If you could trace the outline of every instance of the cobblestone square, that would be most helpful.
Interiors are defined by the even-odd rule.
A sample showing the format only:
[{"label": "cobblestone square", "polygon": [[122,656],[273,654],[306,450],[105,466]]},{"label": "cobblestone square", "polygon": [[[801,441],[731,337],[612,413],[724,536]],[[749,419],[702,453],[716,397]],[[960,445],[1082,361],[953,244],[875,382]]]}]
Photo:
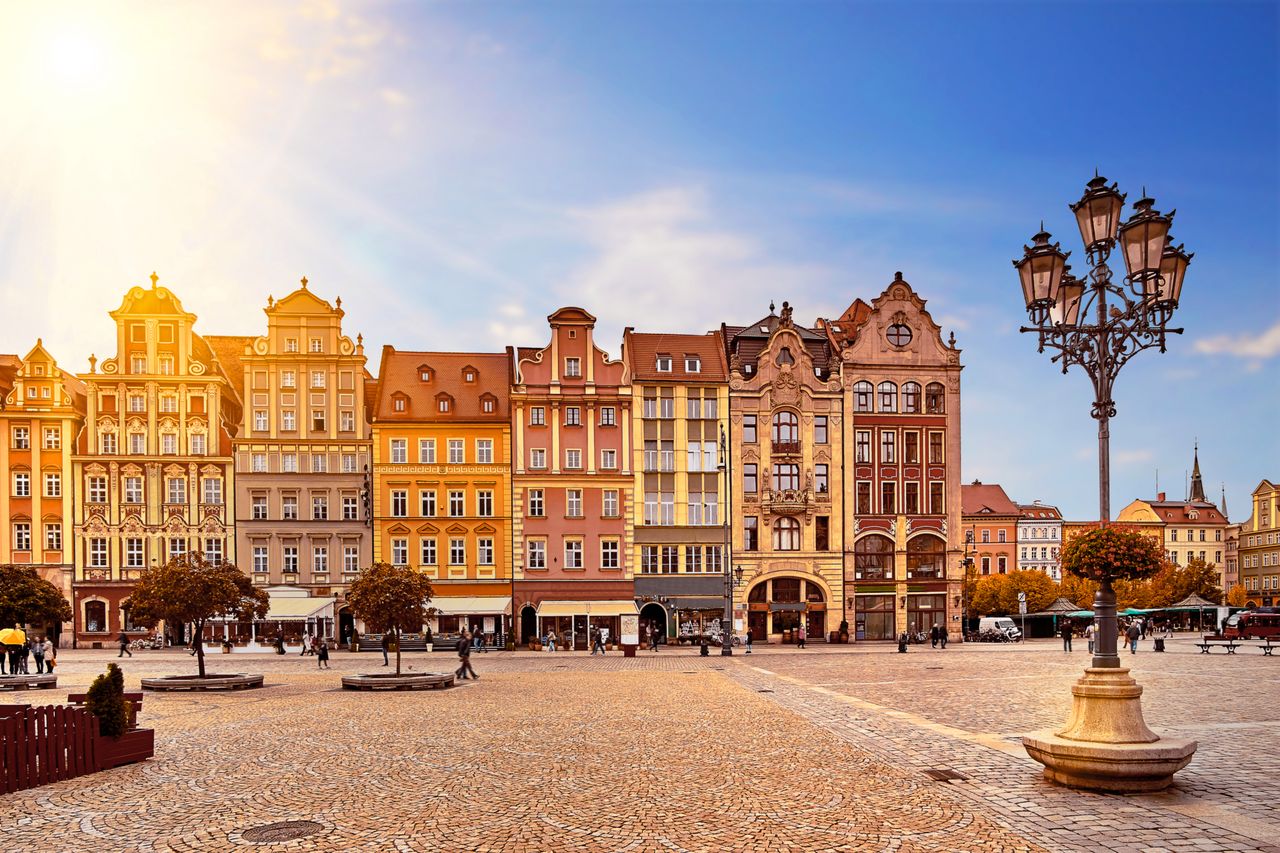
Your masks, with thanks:
[{"label": "cobblestone square", "polygon": [[[1087,661],[1082,650],[1067,656],[1055,646],[914,648],[904,656],[889,647],[770,648],[726,658],[673,649],[636,658],[518,652],[475,656],[481,679],[445,692],[356,694],[337,689],[340,672],[381,670],[380,654],[336,654],[332,671],[316,671],[314,658],[212,654],[211,670],[267,672],[266,689],[225,694],[147,694],[141,720],[157,729],[155,760],[19,793],[0,804],[0,836],[7,851],[332,850],[903,850],[1280,850],[1275,699],[1280,693],[1280,669],[1263,656],[1203,657],[1185,641],[1173,641],[1169,654],[1125,656],[1146,691],[1144,706],[1151,726],[1200,740],[1200,751],[1170,793],[1126,798],[1084,794],[1048,786],[1017,741],[1018,734],[1065,720],[1070,685]],[[85,687],[115,653],[78,651],[61,655],[58,690],[9,694],[2,701],[43,704]],[[142,675],[190,672],[194,662],[181,652],[139,652],[123,662],[130,690]],[[254,841],[253,828],[279,821],[312,821],[314,833],[291,841]],[[452,667],[452,656],[409,654],[405,667],[439,670]],[[966,778],[939,783],[923,771],[949,769]]]}]

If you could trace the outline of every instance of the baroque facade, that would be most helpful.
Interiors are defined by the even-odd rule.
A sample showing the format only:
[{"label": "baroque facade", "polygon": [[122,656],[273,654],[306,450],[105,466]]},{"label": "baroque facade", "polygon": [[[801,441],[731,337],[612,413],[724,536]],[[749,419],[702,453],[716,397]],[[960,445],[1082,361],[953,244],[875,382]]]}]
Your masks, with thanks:
[{"label": "baroque facade", "polygon": [[[73,445],[84,421],[85,388],[74,376],[62,370],[39,339],[25,357],[0,355],[0,472],[6,473],[0,492],[0,563],[32,566],[71,601],[74,575],[74,548],[71,539],[75,485],[72,462]],[[64,626],[51,624],[41,626],[42,633],[59,643]]]},{"label": "baroque facade", "polygon": [[1004,574],[1017,567],[1017,536],[1021,512],[999,484],[984,484],[976,479],[973,483],[962,486],[963,516],[966,543],[980,575]]},{"label": "baroque facade", "polygon": [[1035,570],[1043,572],[1056,582],[1061,582],[1060,552],[1062,544],[1062,530],[1063,520],[1059,509],[1037,500],[1030,504],[1017,504],[1020,515],[1017,525],[1017,545],[1018,549],[1017,568],[1021,570]]},{"label": "baroque facade", "polygon": [[111,641],[118,633],[135,629],[123,604],[142,569],[197,550],[213,563],[228,559],[235,544],[232,440],[241,422],[241,401],[208,342],[194,331],[196,316],[184,310],[176,296],[152,275],[150,288],[133,286],[111,316],[116,326],[116,355],[100,361],[90,356],[90,371],[78,377],[86,388],[85,424],[71,456],[75,483],[74,516],[75,578],[73,584],[76,643],[94,645]]},{"label": "baroque facade", "polygon": [[491,645],[502,645],[510,631],[511,581],[511,434],[509,396],[512,353],[459,353],[399,351],[384,346],[373,408],[375,559],[397,565],[411,565],[431,578],[434,590],[429,626],[437,634],[456,636],[464,627],[476,630]]},{"label": "baroque facade", "polygon": [[634,600],[633,511],[634,496],[632,386],[626,364],[610,358],[594,341],[595,317],[578,307],[563,307],[547,317],[552,335],[546,347],[517,349],[511,391],[513,450],[513,611],[518,619],[517,638],[523,643],[553,631],[565,641],[584,649],[591,629],[607,629],[612,637],[620,636],[622,617],[637,613]]},{"label": "baroque facade", "polygon": [[243,412],[234,444],[236,474],[236,551],[238,566],[260,586],[290,585],[305,590],[311,598],[338,597],[371,558],[371,537],[363,497],[371,453],[365,394],[368,375],[362,339],[343,334],[341,299],[332,304],[312,292],[303,277],[301,287],[278,301],[268,297],[266,335],[254,337],[211,336],[207,338],[243,400]]},{"label": "baroque facade", "polygon": [[1252,512],[1250,518],[1241,525],[1239,543],[1239,564],[1240,580],[1245,589],[1248,607],[1280,605],[1280,485],[1264,478],[1252,493]]}]

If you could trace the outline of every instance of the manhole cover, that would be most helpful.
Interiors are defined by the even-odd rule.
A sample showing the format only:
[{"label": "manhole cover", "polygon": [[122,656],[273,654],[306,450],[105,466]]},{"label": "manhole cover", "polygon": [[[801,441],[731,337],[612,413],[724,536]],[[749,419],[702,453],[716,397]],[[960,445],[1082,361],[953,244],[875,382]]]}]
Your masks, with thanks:
[{"label": "manhole cover", "polygon": [[968,777],[956,771],[946,768],[925,769],[924,773],[937,781],[950,781],[955,780],[959,781],[966,780]]},{"label": "manhole cover", "polygon": [[261,843],[283,842],[303,838],[314,834],[323,829],[323,825],[313,821],[302,820],[270,823],[250,828],[242,833],[242,838],[247,841]]}]

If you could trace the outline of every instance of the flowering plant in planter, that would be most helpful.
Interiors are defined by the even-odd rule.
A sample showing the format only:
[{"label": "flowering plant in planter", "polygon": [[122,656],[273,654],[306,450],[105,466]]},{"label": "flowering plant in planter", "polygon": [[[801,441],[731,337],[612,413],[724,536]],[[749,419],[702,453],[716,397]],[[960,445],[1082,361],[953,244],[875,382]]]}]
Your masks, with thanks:
[{"label": "flowering plant in planter", "polygon": [[1120,579],[1137,580],[1152,576],[1161,570],[1164,560],[1162,544],[1146,534],[1113,526],[1107,526],[1075,536],[1064,548],[1061,559],[1062,568],[1072,575],[1088,580],[1105,583]]}]

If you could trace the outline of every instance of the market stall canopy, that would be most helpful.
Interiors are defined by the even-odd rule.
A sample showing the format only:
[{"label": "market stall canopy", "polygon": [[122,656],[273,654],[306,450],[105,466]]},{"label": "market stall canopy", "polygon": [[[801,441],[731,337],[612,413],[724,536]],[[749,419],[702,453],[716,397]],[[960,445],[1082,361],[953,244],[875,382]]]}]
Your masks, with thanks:
[{"label": "market stall canopy", "polygon": [[1064,614],[1062,614],[1068,617],[1077,619],[1092,618],[1095,613],[1091,610],[1078,610]]},{"label": "market stall canopy", "polygon": [[544,601],[538,606],[537,613],[539,617],[560,616],[607,616],[637,614],[638,610],[633,600],[601,600],[597,601]]},{"label": "market stall canopy", "polygon": [[1118,615],[1130,616],[1143,615],[1151,611],[1149,610],[1130,607],[1118,612]]},{"label": "market stall canopy", "polygon": [[[1081,612],[1079,606],[1064,597],[1059,597],[1044,610],[1028,614],[1028,616],[1062,616],[1075,617],[1075,614]],[[1091,615],[1092,611],[1083,611]]]},{"label": "market stall canopy", "polygon": [[1180,601],[1166,608],[1161,608],[1165,610],[1196,610],[1217,608],[1219,605],[1202,597],[1196,593],[1192,593]]},{"label": "market stall canopy", "polygon": [[507,596],[459,596],[453,597],[444,596],[431,599],[430,606],[435,609],[438,615],[485,615],[504,614],[509,615],[511,611],[511,599]]}]

